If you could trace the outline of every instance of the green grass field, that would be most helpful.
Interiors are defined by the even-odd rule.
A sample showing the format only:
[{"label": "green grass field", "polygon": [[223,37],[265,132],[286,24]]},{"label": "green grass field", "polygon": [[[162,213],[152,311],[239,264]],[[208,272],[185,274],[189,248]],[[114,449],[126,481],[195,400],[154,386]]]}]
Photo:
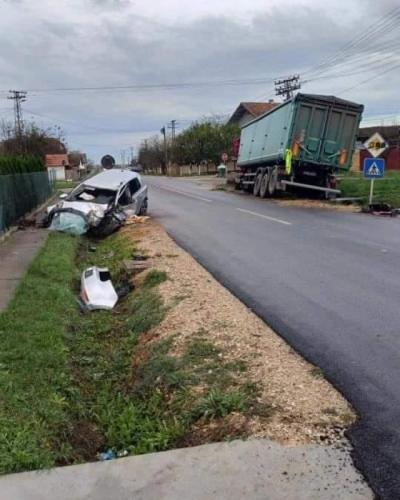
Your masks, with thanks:
[{"label": "green grass field", "polygon": [[[111,271],[115,287],[124,279],[122,260],[130,257],[135,250],[130,240],[118,233],[99,242],[56,233],[50,234],[46,244],[29,269],[8,309],[0,315],[0,473],[16,472],[95,460],[97,453],[111,448],[115,454],[138,454],[169,449],[184,442],[194,423],[223,417],[232,412],[255,411],[256,386],[239,382],[236,377],[247,369],[244,362],[229,363],[221,361],[218,350],[209,340],[211,333],[201,330],[195,335],[180,358],[170,353],[174,338],[149,343],[146,334],[163,320],[167,311],[158,289],[159,284],[168,279],[167,273],[152,269],[141,284],[111,311],[99,311],[85,314],[80,311],[77,302],[81,272],[90,265],[108,266]],[[196,385],[203,388],[201,398],[195,390]]]},{"label": "green grass field", "polygon": [[[379,202],[385,202],[390,204],[396,208],[400,208],[400,171],[387,171],[383,179],[379,179],[375,181],[374,190],[374,201]],[[341,196],[346,197],[362,197],[364,203],[368,203],[370,188],[370,181],[362,177],[362,174],[356,173],[349,173],[349,174],[340,178],[339,184],[339,188],[342,192]]]}]

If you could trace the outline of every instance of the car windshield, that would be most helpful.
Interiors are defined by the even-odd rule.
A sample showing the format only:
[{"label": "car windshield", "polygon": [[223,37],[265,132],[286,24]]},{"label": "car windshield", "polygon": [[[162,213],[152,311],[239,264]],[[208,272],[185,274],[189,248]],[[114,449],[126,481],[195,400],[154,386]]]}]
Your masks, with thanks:
[{"label": "car windshield", "polygon": [[94,203],[108,205],[114,201],[116,196],[116,192],[111,190],[97,188],[85,185],[82,185],[73,192],[70,195],[67,199],[69,201],[78,201]]}]

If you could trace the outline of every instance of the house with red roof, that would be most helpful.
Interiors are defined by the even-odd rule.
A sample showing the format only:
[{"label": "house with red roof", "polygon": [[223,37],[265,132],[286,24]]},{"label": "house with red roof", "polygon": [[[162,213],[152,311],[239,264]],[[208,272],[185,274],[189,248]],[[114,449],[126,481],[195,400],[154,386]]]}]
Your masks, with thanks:
[{"label": "house with red roof", "polygon": [[254,119],[270,111],[281,103],[271,100],[267,102],[241,102],[232,115],[228,121],[228,124],[236,124],[240,127],[242,127],[249,122]]},{"label": "house with red roof", "polygon": [[49,178],[56,180],[66,180],[67,176],[66,171],[69,167],[68,156],[67,154],[47,154],[45,157],[45,166],[48,172]]}]

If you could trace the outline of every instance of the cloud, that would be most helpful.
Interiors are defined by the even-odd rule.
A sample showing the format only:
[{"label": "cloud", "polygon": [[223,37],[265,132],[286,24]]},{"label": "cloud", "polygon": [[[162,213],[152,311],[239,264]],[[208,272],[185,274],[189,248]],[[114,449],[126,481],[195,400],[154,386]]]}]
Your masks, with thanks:
[{"label": "cloud", "polygon": [[[125,0],[60,0],[56,3],[52,0],[27,0],[24,10],[11,3],[3,5],[0,23],[0,89],[25,88],[30,90],[25,107],[25,116],[32,116],[42,124],[58,123],[63,126],[73,147],[89,144],[88,153],[98,158],[103,153],[102,146],[115,144],[113,153],[118,155],[118,144],[138,143],[141,137],[158,132],[163,123],[176,118],[183,123],[208,114],[230,114],[239,101],[273,97],[273,79],[278,76],[300,72],[310,81],[303,91],[333,94],[356,84],[369,76],[364,70],[370,58],[368,47],[362,46],[364,53],[355,54],[360,60],[349,66],[338,60],[330,71],[340,74],[360,69],[360,74],[341,78],[315,79],[330,73],[314,70],[317,64],[328,59],[370,21],[371,5],[359,0],[348,1],[338,0],[334,5],[321,7],[317,1],[306,0],[292,4],[287,0],[268,2],[268,6],[249,14],[247,2],[237,0],[234,5],[225,0],[218,0],[204,13],[205,3],[195,4],[171,0],[133,3]],[[397,98],[396,88],[399,84],[399,73],[393,72],[378,81],[348,92],[344,97],[367,103],[367,109],[388,113]],[[266,82],[253,85],[187,87],[164,89],[64,92],[57,91],[39,92],[35,90],[81,87],[112,86],[241,80],[261,78]],[[266,2],[257,1],[253,3],[259,7]],[[156,13],[149,18],[149,7]],[[228,6],[232,5],[232,16]]]},{"label": "cloud", "polygon": [[118,9],[127,8],[133,5],[133,1],[132,3],[131,0],[89,0],[89,3],[95,6],[103,7],[111,9]]}]

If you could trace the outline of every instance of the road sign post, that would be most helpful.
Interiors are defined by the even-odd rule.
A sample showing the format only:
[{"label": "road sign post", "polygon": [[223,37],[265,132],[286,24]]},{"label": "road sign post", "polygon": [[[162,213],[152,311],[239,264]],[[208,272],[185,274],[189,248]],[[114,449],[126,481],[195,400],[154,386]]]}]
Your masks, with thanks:
[{"label": "road sign post", "polygon": [[373,201],[374,185],[374,180],[379,179],[384,177],[385,165],[385,160],[381,158],[366,158],[364,161],[364,166],[363,170],[364,178],[370,179],[371,183],[370,188],[369,204],[371,205]]},{"label": "road sign post", "polygon": [[370,186],[370,192],[369,201],[369,205],[371,205],[373,201],[374,184],[374,179],[371,179]]}]

